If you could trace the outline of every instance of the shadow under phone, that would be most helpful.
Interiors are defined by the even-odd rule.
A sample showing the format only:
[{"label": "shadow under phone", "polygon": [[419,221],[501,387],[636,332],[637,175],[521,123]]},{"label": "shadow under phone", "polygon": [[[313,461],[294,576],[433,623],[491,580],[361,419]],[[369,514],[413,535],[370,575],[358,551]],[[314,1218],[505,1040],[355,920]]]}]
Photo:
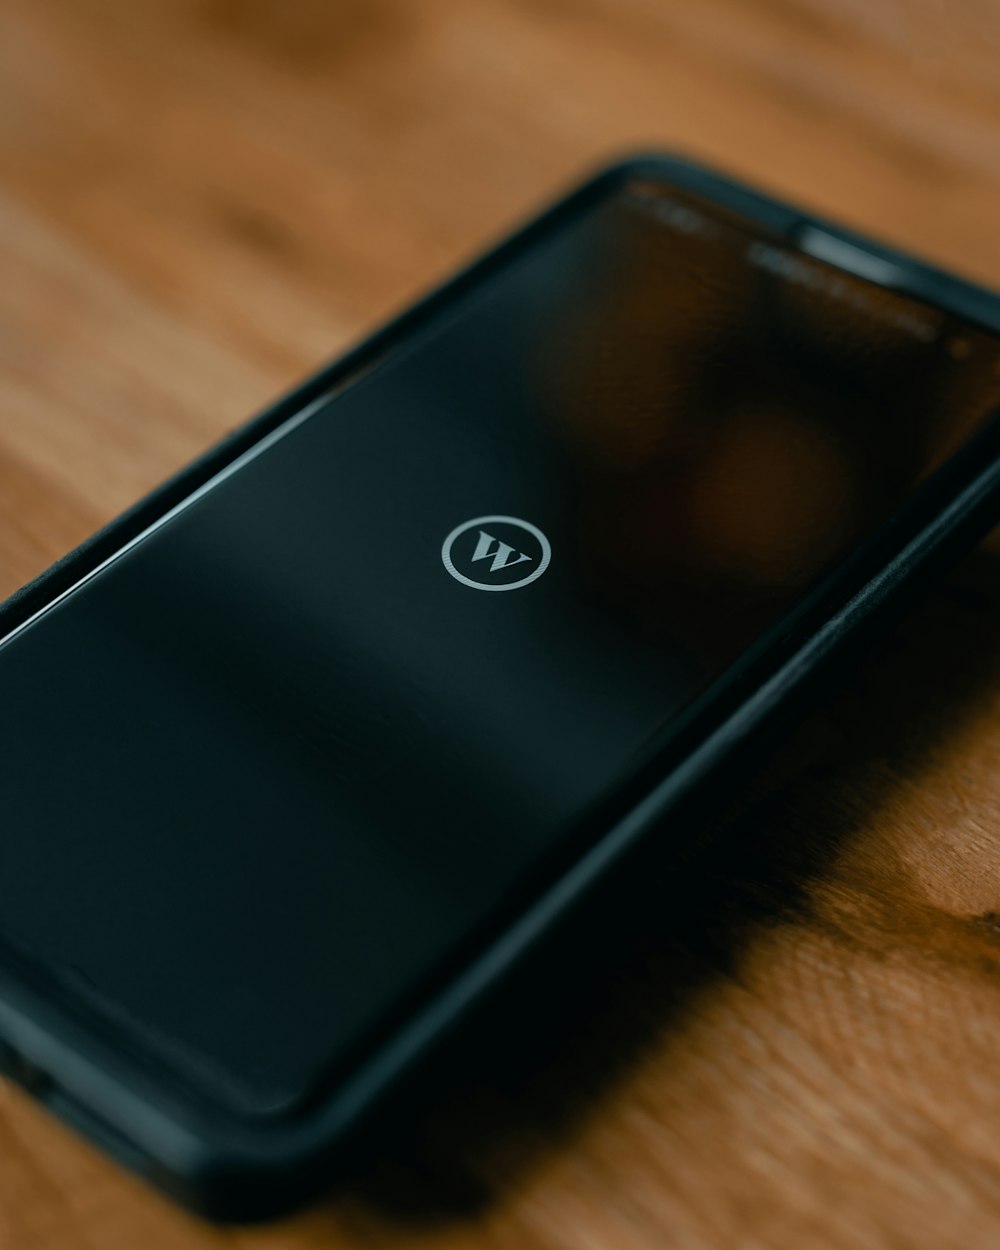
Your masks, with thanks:
[{"label": "shadow under phone", "polygon": [[[914,777],[994,695],[1000,672],[1000,549],[980,547],[877,646],[836,699],[802,723],[735,804],[715,815],[707,847],[683,866],[654,848],[573,922],[424,1072],[418,1089],[371,1125],[349,1176],[330,1196],[365,1221],[386,1222],[403,1230],[468,1218],[487,1209],[569,1141],[606,1105],[645,1053],[658,1046],[720,981],[738,976],[747,951],[764,929],[831,922],[816,914],[814,893],[847,841],[875,828],[903,778]],[[863,934],[872,905],[862,881],[856,882],[858,908],[831,936],[840,943],[885,943],[885,910],[900,923],[900,941],[913,940],[905,918],[915,907],[903,877],[887,902],[884,882],[868,883],[880,890],[878,921]],[[984,915],[962,921],[976,941],[997,916]],[[939,914],[942,940],[949,941],[952,918]]]}]

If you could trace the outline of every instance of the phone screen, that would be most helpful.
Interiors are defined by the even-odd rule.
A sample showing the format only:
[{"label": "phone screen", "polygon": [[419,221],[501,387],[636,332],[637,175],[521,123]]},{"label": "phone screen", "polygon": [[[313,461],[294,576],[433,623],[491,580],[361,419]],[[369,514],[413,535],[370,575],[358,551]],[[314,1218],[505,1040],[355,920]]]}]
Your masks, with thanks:
[{"label": "phone screen", "polygon": [[0,891],[3,942],[191,1084],[239,1112],[273,1113],[295,1106],[320,1077],[357,1056],[518,898],[526,883],[649,758],[650,745],[837,564],[898,513],[922,482],[992,418],[1000,399],[1000,344],[991,333],[806,254],[728,211],[651,179],[636,179],[544,229],[400,344],[263,442],[1,646],[0,754],[5,762]]}]

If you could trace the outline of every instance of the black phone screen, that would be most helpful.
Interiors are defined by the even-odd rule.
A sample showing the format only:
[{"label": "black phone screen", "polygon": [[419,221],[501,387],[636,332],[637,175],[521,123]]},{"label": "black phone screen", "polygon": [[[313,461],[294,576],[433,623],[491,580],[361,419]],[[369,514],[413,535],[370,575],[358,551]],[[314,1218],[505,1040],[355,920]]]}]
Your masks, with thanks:
[{"label": "black phone screen", "polygon": [[265,1115],[293,1107],[323,1074],[352,1061],[507,910],[538,868],[647,760],[651,742],[856,546],[899,513],[916,489],[991,417],[1000,399],[1000,344],[991,333],[800,251],[733,214],[651,179],[636,179],[544,230],[339,390],[278,430],[0,646],[0,757],[3,761],[0,928],[5,949],[39,969],[146,1054],[227,1107]]}]

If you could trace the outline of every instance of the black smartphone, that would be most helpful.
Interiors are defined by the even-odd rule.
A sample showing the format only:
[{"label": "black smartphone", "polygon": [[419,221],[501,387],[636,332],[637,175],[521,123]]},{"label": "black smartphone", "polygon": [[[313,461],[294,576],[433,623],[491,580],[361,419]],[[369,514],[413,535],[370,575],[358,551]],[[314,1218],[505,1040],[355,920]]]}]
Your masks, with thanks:
[{"label": "black smartphone", "polygon": [[671,816],[694,796],[724,790],[742,758],[790,712],[813,703],[854,641],[1000,515],[1000,303],[995,296],[684,161],[651,155],[611,167],[178,476],[6,603],[0,615],[0,754],[4,770],[0,851],[0,1051],[4,1069],[138,1172],[206,1214],[237,1218],[279,1209],[324,1185],[363,1117],[623,859],[652,836],[684,844],[691,828]]}]

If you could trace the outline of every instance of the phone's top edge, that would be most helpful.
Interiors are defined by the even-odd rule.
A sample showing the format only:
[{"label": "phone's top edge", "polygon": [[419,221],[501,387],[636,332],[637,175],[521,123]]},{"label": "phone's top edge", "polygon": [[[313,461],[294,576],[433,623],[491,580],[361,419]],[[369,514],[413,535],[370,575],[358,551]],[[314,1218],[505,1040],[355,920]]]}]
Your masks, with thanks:
[{"label": "phone's top edge", "polygon": [[[680,152],[639,151],[622,157],[594,175],[594,184],[606,177],[613,182],[624,182],[631,178],[658,178],[721,204],[787,236],[790,243],[799,247],[810,232],[834,239],[893,268],[894,281],[882,283],[911,296],[933,303],[990,331],[1000,333],[1000,293],[985,284],[947,270],[917,254],[899,248],[870,233],[841,224],[794,201],[778,199],[758,187],[743,183],[719,168]],[[880,281],[874,274],[868,280]]]}]

